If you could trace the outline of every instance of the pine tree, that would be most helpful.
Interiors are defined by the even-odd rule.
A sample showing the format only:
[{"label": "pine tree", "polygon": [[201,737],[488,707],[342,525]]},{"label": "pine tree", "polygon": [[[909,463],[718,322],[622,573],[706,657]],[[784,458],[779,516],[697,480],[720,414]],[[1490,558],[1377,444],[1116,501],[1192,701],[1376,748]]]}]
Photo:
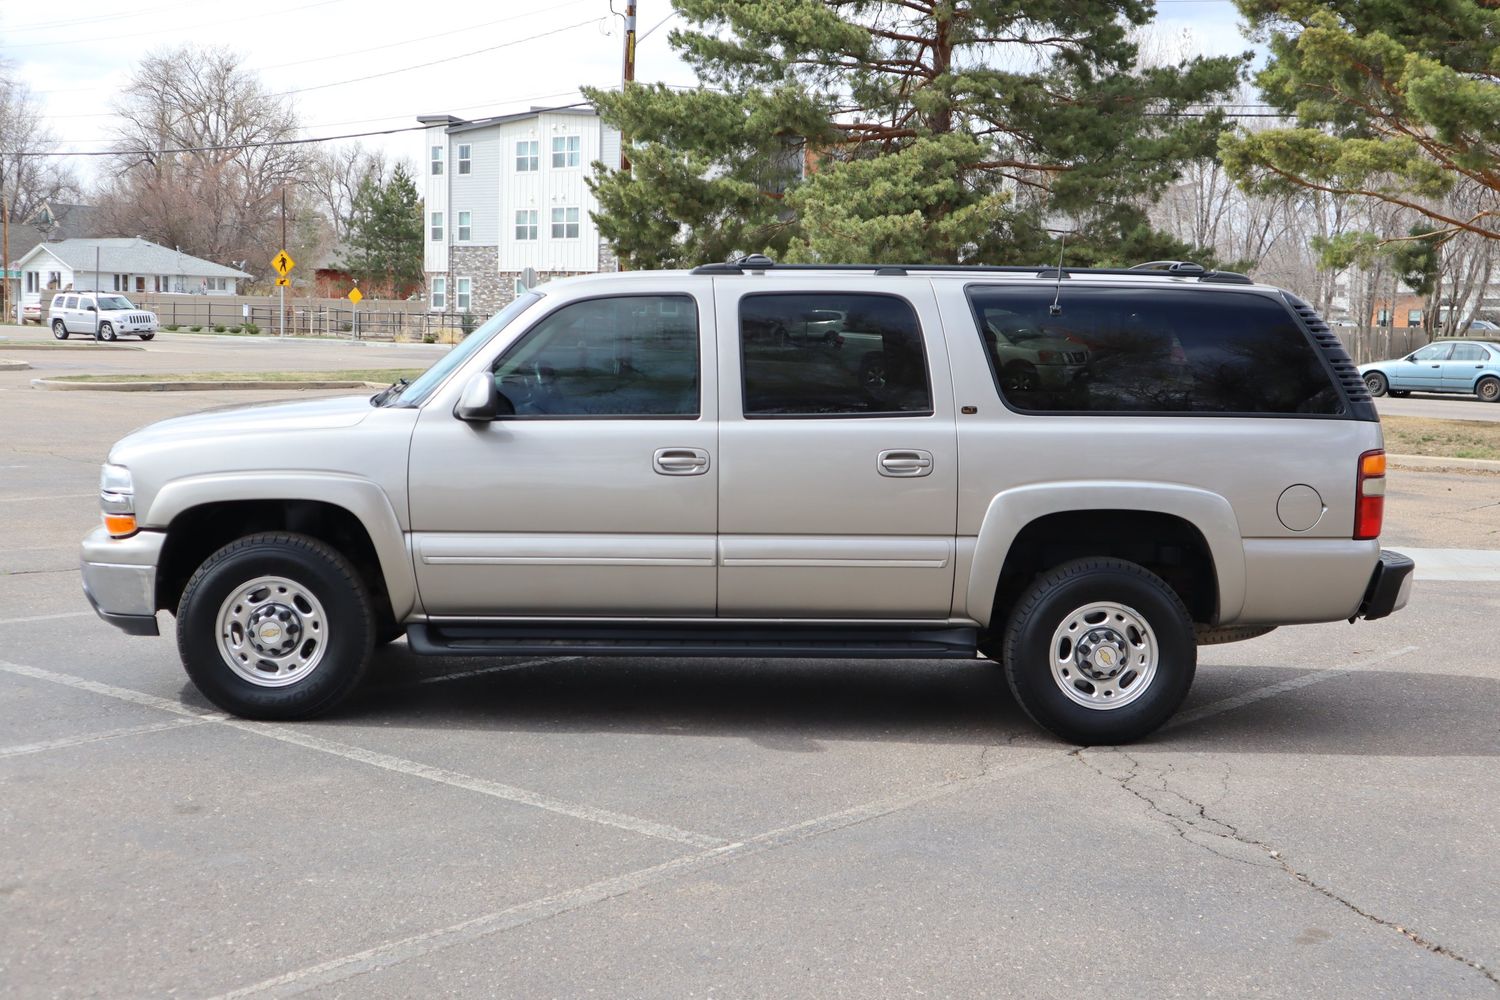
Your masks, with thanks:
[{"label": "pine tree", "polygon": [[1350,0],[1236,0],[1239,7],[1270,45],[1271,58],[1256,80],[1269,101],[1296,117],[1299,126],[1224,136],[1221,154],[1228,170],[1252,191],[1307,189],[1341,195],[1359,195],[1413,209],[1432,220],[1427,231],[1443,237],[1462,231],[1500,240],[1500,6],[1493,0],[1382,0],[1373,3]]},{"label": "pine tree", "polygon": [[1068,240],[1070,255],[1106,260],[1123,245],[1160,246],[1138,205],[1175,176],[1184,159],[1212,152],[1222,123],[1215,117],[1184,117],[1188,108],[1232,90],[1240,58],[1189,59],[1173,66],[1142,68],[1134,32],[1153,16],[1150,0],[673,0],[690,28],[673,31],[672,44],[695,69],[703,86],[684,93],[659,85],[587,93],[626,138],[630,172],[602,172],[594,182],[601,233],[632,267],[678,266],[762,251],[781,259],[836,261],[1033,262],[1055,258],[1053,223],[1077,230]]},{"label": "pine tree", "polygon": [[371,172],[361,180],[351,207],[343,268],[358,280],[368,283],[382,282],[390,294],[398,296],[421,283],[423,276],[423,221],[421,201],[413,181],[403,165],[397,164],[388,181]]}]

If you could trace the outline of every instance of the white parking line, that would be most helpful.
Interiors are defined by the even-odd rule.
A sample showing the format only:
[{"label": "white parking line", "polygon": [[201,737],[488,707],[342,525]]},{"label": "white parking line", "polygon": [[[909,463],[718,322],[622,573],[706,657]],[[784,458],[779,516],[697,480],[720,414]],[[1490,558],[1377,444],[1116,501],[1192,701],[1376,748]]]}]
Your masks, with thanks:
[{"label": "white parking line", "polygon": [[718,848],[727,842],[723,839],[604,809],[569,803],[525,789],[293,731],[283,725],[250,722],[215,713],[203,713],[180,703],[135,691],[0,659],[0,671],[51,682],[197,719],[211,721],[245,732],[338,757],[586,821],[701,848]]},{"label": "white parking line", "polygon": [[7,619],[0,619],[0,626],[83,617],[97,617],[93,611],[79,611],[73,612],[19,617]]},{"label": "white parking line", "polygon": [[430,685],[491,674],[556,663],[566,662],[581,659],[581,656],[566,656],[542,659],[538,659],[469,670],[424,678],[415,682],[416,685]]},{"label": "white parking line", "polygon": [[120,738],[189,727],[205,724],[213,720],[208,718],[192,719],[183,718],[100,732],[4,747],[0,747],[0,758],[4,758],[42,752]]},{"label": "white parking line", "polygon": [[[212,1000],[230,1000],[253,996],[286,997],[385,968],[620,896],[707,866],[809,840],[970,789],[1035,773],[1065,762],[1075,751],[1072,747],[1045,751],[1009,766],[909,790],[770,831],[737,842],[603,880],[336,958],[218,995]],[[1260,687],[1230,699],[1223,699],[1183,715],[1169,725],[1201,720],[1289,691],[1336,678],[1415,651],[1419,647],[1409,646],[1338,668],[1322,671]]]}]

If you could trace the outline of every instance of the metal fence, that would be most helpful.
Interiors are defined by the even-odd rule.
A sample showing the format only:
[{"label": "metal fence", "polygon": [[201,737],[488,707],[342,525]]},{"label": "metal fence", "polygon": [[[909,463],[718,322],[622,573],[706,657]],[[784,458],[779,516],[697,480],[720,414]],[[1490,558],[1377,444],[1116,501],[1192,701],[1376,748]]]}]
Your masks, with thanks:
[{"label": "metal fence", "polygon": [[[290,335],[393,341],[457,342],[489,318],[489,312],[428,312],[424,301],[372,301],[357,308],[345,299],[288,298],[285,308],[285,332]],[[138,295],[132,299],[140,306],[155,312],[162,326],[197,332],[253,332],[263,335],[277,335],[282,329],[279,302],[274,298],[254,296],[212,296]]]}]

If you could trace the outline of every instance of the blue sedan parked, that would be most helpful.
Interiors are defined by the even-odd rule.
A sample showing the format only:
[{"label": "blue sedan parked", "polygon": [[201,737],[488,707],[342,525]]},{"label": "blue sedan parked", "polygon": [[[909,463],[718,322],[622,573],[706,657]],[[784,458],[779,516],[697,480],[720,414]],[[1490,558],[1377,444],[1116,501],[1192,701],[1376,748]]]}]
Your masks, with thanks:
[{"label": "blue sedan parked", "polygon": [[1472,341],[1439,341],[1423,347],[1405,357],[1361,365],[1360,372],[1371,396],[1406,396],[1410,391],[1473,394],[1484,402],[1500,402],[1500,343]]}]

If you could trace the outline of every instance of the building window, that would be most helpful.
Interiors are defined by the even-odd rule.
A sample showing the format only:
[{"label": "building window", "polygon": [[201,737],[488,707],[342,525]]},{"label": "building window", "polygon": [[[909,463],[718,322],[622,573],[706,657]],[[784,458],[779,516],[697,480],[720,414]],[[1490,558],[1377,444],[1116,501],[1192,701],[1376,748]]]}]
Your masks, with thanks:
[{"label": "building window", "polygon": [[461,175],[471,174],[472,145],[468,144],[460,144],[457,149],[458,161],[458,173]]},{"label": "building window", "polygon": [[461,242],[466,242],[471,240],[472,227],[471,226],[471,212],[467,211],[460,211],[457,216],[457,240]]},{"label": "building window", "polygon": [[553,208],[551,215],[551,236],[555,239],[572,239],[580,237],[580,209],[576,208]]},{"label": "building window", "polygon": [[441,242],[444,238],[444,221],[442,212],[432,212],[430,215],[430,239],[435,242]]},{"label": "building window", "polygon": [[442,310],[446,308],[446,277],[434,277],[431,282],[431,308],[435,310]]},{"label": "building window", "polygon": [[557,136],[552,139],[552,167],[557,168],[576,167],[580,165],[581,145],[581,137],[577,135]]},{"label": "building window", "polygon": [[1421,327],[1423,323],[1423,309],[1413,309],[1408,311],[1407,316],[1407,327],[1413,329]]},{"label": "building window", "polygon": [[515,239],[519,241],[530,241],[538,239],[538,210],[518,210],[515,214]]},{"label": "building window", "polygon": [[431,165],[430,171],[433,176],[444,174],[443,163],[443,155],[444,151],[442,146],[432,146],[430,155]]},{"label": "building window", "polygon": [[60,288],[62,284],[62,276],[61,272],[55,271],[48,272],[47,288]]},{"label": "building window", "polygon": [[457,277],[455,286],[456,308],[461,311],[469,311],[471,302],[471,279],[467,277]]},{"label": "building window", "polygon": [[515,143],[516,160],[516,172],[530,172],[539,170],[539,142],[535,140],[522,140]]},{"label": "building window", "polygon": [[34,271],[28,271],[26,274],[26,282],[25,291],[28,293],[34,293],[39,291],[39,273]]}]

